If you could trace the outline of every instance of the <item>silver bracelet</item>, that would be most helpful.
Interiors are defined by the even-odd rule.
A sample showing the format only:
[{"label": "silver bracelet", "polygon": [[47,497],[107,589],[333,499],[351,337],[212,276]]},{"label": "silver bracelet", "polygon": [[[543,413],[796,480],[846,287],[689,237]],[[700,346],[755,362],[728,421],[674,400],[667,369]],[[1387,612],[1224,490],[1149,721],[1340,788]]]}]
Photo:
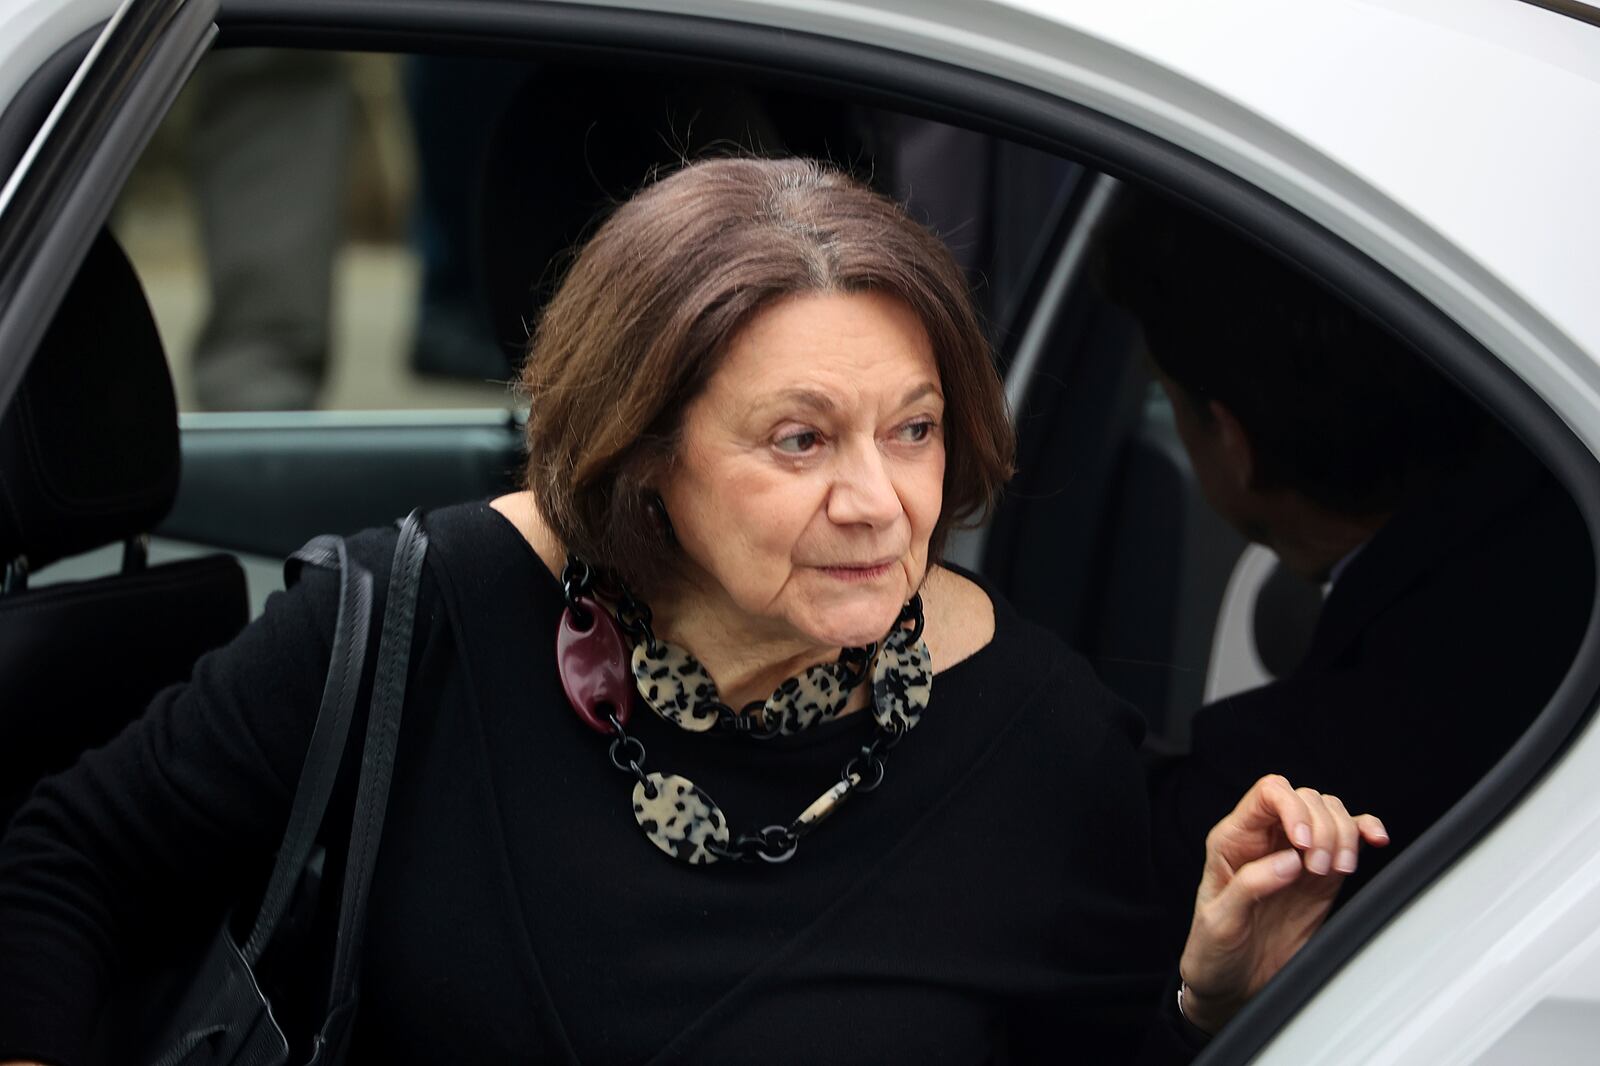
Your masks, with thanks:
[{"label": "silver bracelet", "polygon": [[1177,1008],[1181,1018],[1189,1025],[1205,1033],[1188,1015],[1185,1009],[1184,1001],[1185,993],[1190,990],[1188,983],[1180,976],[1180,986],[1176,994]]}]

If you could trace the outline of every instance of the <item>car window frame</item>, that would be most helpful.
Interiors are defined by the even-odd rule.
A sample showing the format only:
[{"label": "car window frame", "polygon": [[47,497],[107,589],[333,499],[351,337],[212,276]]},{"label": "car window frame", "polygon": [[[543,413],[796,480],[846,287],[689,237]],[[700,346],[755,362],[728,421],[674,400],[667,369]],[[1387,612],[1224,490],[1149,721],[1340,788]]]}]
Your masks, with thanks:
[{"label": "car window frame", "polygon": [[1579,22],[1594,26],[1600,27],[1600,8],[1577,0],[1517,0],[1522,3],[1571,18]]},{"label": "car window frame", "polygon": [[216,0],[127,0],[105,27],[6,184],[0,203],[0,411],[5,411],[96,232],[109,215],[116,196],[159,121],[215,34]]},{"label": "car window frame", "polygon": [[0,175],[8,176],[18,169],[53,109],[62,98],[94,45],[104,33],[107,23],[101,22],[81,32],[61,46],[30,73],[0,113]]}]

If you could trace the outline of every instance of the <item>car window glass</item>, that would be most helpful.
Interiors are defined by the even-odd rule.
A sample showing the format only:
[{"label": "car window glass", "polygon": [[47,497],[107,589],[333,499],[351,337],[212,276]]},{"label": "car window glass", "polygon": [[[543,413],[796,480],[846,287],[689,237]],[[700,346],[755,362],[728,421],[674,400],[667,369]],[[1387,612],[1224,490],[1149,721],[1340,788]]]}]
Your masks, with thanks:
[{"label": "car window glass", "polygon": [[1081,168],[1030,149],[928,121],[714,80],[497,60],[246,48],[216,50],[204,59],[123,190],[113,228],[141,274],[170,358],[182,411],[498,407],[510,403],[507,389],[533,317],[573,245],[602,211],[660,168],[704,152],[792,152],[828,158],[901,195],[951,242],[992,319],[1013,315],[1043,238],[1030,207],[1056,199]]},{"label": "car window glass", "polygon": [[144,281],[169,357],[182,410],[263,410],[491,406],[505,403],[506,364],[482,337],[468,335],[440,374],[432,374],[417,334],[422,257],[414,240],[411,208],[417,178],[400,64],[394,57],[269,49],[216,50],[203,60],[137,167],[118,202],[113,227]]}]

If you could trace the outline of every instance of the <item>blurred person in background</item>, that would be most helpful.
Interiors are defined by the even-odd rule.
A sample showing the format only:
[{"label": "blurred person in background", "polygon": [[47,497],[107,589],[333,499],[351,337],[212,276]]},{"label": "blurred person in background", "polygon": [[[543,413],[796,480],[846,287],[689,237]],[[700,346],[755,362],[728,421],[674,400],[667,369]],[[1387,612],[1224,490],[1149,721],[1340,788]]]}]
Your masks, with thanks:
[{"label": "blurred person in background", "polygon": [[199,406],[212,410],[289,410],[314,408],[329,369],[333,262],[342,234],[347,169],[356,115],[355,96],[343,58],[338,53],[273,49],[221,49],[210,54],[195,73],[197,108],[191,133],[190,154],[211,303],[194,352],[194,379]]}]

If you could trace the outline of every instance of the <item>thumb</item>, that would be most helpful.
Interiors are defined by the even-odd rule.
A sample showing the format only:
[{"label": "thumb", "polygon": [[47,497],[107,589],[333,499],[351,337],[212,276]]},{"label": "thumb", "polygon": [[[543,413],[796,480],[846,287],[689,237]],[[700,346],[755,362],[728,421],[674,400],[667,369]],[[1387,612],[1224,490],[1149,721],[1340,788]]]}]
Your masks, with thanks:
[{"label": "thumb", "polygon": [[1300,854],[1292,849],[1284,849],[1248,863],[1237,869],[1227,885],[1210,902],[1209,925],[1220,946],[1237,944],[1251,929],[1252,912],[1258,904],[1291,885],[1299,878],[1303,868]]}]

